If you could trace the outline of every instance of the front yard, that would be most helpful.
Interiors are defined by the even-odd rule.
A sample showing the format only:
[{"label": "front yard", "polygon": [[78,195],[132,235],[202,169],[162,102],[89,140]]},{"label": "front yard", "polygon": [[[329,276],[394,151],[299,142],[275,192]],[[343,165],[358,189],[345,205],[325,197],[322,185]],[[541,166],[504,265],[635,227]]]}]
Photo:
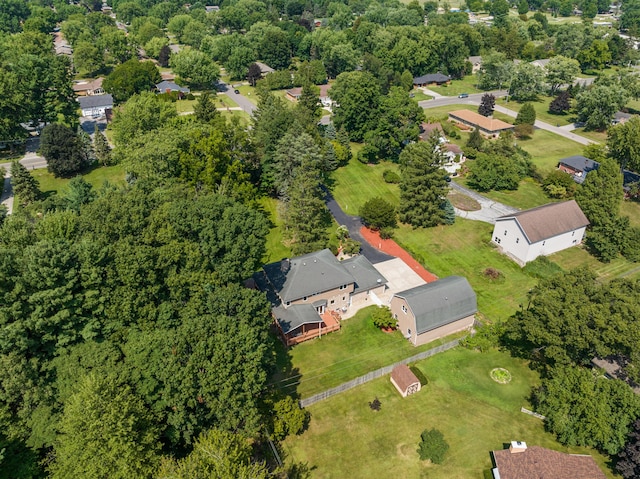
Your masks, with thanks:
[{"label": "front yard", "polygon": [[[287,460],[306,463],[311,469],[311,478],[376,478],[389,477],[443,479],[475,479],[492,476],[485,474],[492,468],[490,451],[504,448],[505,443],[518,440],[564,452],[591,454],[605,472],[608,458],[586,448],[569,448],[561,446],[552,435],[544,431],[543,421],[519,412],[521,407],[530,407],[527,400],[531,387],[539,382],[538,374],[529,369],[526,362],[495,350],[483,353],[458,348],[414,364],[428,381],[421,391],[406,398],[401,397],[386,376],[309,407],[311,418],[309,429],[301,436],[290,437],[282,444]],[[420,461],[416,451],[421,431],[435,427],[443,432],[445,439],[450,445],[443,464],[433,465]],[[513,379],[507,384],[499,384],[491,379],[490,371],[496,367],[507,368]],[[373,411],[367,404],[377,398],[381,401],[381,411]]]}]

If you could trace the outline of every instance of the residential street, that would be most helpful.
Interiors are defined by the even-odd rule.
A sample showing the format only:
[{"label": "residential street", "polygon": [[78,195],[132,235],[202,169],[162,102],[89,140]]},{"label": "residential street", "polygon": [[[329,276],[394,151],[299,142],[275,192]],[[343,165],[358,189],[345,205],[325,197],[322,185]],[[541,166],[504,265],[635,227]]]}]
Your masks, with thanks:
[{"label": "residential street", "polygon": [[[39,144],[39,138],[30,138],[27,142],[25,156],[19,161],[29,170],[39,169],[48,167],[46,161],[43,157],[37,155],[36,151],[37,151]],[[14,199],[10,179],[10,165],[5,165],[6,173],[2,190],[0,193],[0,203],[7,206],[8,214],[12,214]]]},{"label": "residential street", "polygon": [[[475,106],[479,105],[482,97],[486,93],[480,93],[476,94],[470,94],[468,98],[462,99],[455,97],[442,97],[429,100],[420,101],[419,104],[423,109],[434,108],[441,106],[460,104],[466,104]],[[581,144],[586,145],[592,144],[597,142],[573,133],[562,127],[557,127],[537,119],[534,126],[543,130],[549,131],[563,137]],[[505,114],[514,118],[517,117],[517,112],[496,104],[495,110],[501,113]],[[497,98],[506,96],[508,92],[505,90],[497,90],[495,91],[485,92],[492,94]]]},{"label": "residential street", "polygon": [[222,81],[219,82],[221,92],[237,103],[240,108],[251,116],[257,108],[251,101],[241,94],[235,94],[233,86]]}]

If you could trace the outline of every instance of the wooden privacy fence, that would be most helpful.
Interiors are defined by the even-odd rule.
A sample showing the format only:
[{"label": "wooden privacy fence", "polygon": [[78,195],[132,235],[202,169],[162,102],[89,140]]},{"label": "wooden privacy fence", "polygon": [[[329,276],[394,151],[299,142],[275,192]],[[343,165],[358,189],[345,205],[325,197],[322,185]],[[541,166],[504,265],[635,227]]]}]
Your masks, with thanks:
[{"label": "wooden privacy fence", "polygon": [[306,407],[365,383],[391,373],[394,367],[401,364],[407,364],[430,357],[458,346],[461,339],[456,339],[429,350],[419,353],[415,355],[361,376],[332,388],[299,401],[300,407]]}]

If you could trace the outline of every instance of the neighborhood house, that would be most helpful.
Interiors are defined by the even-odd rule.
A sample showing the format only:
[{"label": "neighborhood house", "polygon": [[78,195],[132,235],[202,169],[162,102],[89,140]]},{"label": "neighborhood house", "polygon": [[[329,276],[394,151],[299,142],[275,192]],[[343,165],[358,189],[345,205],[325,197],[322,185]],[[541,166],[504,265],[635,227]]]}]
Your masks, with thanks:
[{"label": "neighborhood house", "polygon": [[567,454],[537,446],[527,447],[526,442],[513,441],[508,449],[492,451],[495,466],[492,471],[494,479],[514,479],[537,478],[570,479],[603,479],[607,477],[600,469],[592,457],[588,455]]},{"label": "neighborhood house", "polygon": [[566,202],[549,204],[497,218],[494,228],[492,242],[498,246],[499,250],[514,260],[522,266],[542,255],[549,255],[582,243],[586,228],[590,223],[576,202],[572,200]]},{"label": "neighborhood house", "polygon": [[76,95],[81,96],[101,95],[105,93],[104,88],[103,90],[102,85],[104,78],[102,77],[97,78],[97,79],[89,81],[81,81],[73,83],[73,90]]},{"label": "neighborhood house", "polygon": [[77,98],[79,102],[83,117],[98,117],[106,114],[106,111],[113,109],[113,97],[109,94],[102,95],[85,96]]},{"label": "neighborhood house", "polygon": [[419,87],[423,87],[431,85],[436,85],[449,84],[452,78],[439,72],[434,74],[428,74],[418,77],[414,77],[413,81],[413,85]]},{"label": "neighborhood house", "polygon": [[405,337],[415,346],[420,346],[434,340],[472,327],[477,309],[477,302],[475,293],[466,279],[459,276],[450,276],[431,283],[424,284],[404,291],[395,293],[391,300],[390,306],[393,316],[398,322],[398,327]]},{"label": "neighborhood house", "polygon": [[[328,93],[331,85],[327,84],[319,85],[320,94],[319,95],[321,104],[325,107],[331,107],[332,103],[331,99]],[[298,87],[286,91],[287,98],[292,101],[296,101],[300,98],[302,91],[302,87]]]},{"label": "neighborhood house", "polygon": [[478,129],[480,133],[487,137],[492,138],[498,137],[502,131],[512,131],[515,126],[500,120],[486,117],[470,110],[458,110],[449,113],[449,119],[452,121],[465,126]]},{"label": "neighborhood house", "polygon": [[582,184],[589,172],[598,168],[599,167],[599,163],[581,155],[576,155],[559,160],[558,169],[571,175],[576,183]]},{"label": "neighborhood house", "polygon": [[168,80],[164,80],[157,84],[156,83],[156,88],[160,93],[164,93],[177,92],[186,94],[190,93],[190,89],[188,87],[184,87],[180,86],[174,82]]},{"label": "neighborhood house", "polygon": [[328,248],[320,251],[266,265],[261,273],[257,273],[254,278],[259,288],[266,291],[274,307],[273,312],[276,324],[287,345],[293,344],[323,334],[323,329],[338,324],[334,329],[339,329],[340,313],[352,312],[372,304],[381,304],[379,297],[385,290],[387,281],[364,256],[356,256],[340,262]]}]

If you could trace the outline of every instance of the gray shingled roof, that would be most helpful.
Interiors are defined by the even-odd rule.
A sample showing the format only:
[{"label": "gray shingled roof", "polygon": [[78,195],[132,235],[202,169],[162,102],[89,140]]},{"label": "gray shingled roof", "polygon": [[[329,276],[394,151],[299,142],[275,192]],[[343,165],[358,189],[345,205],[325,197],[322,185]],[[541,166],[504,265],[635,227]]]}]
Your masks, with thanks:
[{"label": "gray shingled roof", "polygon": [[82,109],[85,109],[99,107],[113,107],[113,97],[109,94],[104,95],[96,95],[79,97],[78,100]]},{"label": "gray shingled roof", "polygon": [[[265,273],[274,290],[278,293],[283,302],[293,301],[319,293],[334,289],[340,286],[354,283],[355,279],[342,265],[328,248],[323,250],[316,252],[264,266]],[[287,263],[289,266],[287,271]]]},{"label": "gray shingled roof", "polygon": [[388,283],[385,277],[381,275],[379,271],[371,264],[367,258],[361,255],[359,255],[342,261],[341,264],[354,278],[356,283],[354,293],[369,290],[377,286]]},{"label": "gray shingled roof", "polygon": [[433,74],[428,74],[418,77],[413,78],[413,84],[420,84],[439,83],[443,83],[451,80],[450,77],[441,73],[437,73]]},{"label": "gray shingled roof", "polygon": [[559,165],[565,165],[575,170],[580,171],[584,173],[582,176],[576,177],[577,182],[582,183],[586,177],[586,174],[591,171],[599,168],[599,163],[581,155],[575,155],[559,160]]},{"label": "gray shingled roof", "polygon": [[566,202],[548,204],[535,208],[497,218],[496,222],[515,219],[526,238],[530,244],[536,243],[589,225],[590,223],[574,199]]},{"label": "gray shingled roof", "polygon": [[166,80],[163,80],[155,86],[161,92],[166,92],[167,90],[172,91],[176,91],[184,93],[190,93],[190,88],[180,86],[174,82]]},{"label": "gray shingled roof", "polygon": [[466,278],[458,276],[450,276],[439,280],[416,287],[394,294],[406,300],[416,320],[416,332],[420,334],[437,328],[477,313],[477,304],[476,295]]},{"label": "gray shingled roof", "polygon": [[272,312],[284,334],[286,334],[300,327],[304,324],[316,324],[324,322],[318,314],[315,308],[309,304],[303,305],[293,305],[285,309],[282,305],[272,309]]}]

